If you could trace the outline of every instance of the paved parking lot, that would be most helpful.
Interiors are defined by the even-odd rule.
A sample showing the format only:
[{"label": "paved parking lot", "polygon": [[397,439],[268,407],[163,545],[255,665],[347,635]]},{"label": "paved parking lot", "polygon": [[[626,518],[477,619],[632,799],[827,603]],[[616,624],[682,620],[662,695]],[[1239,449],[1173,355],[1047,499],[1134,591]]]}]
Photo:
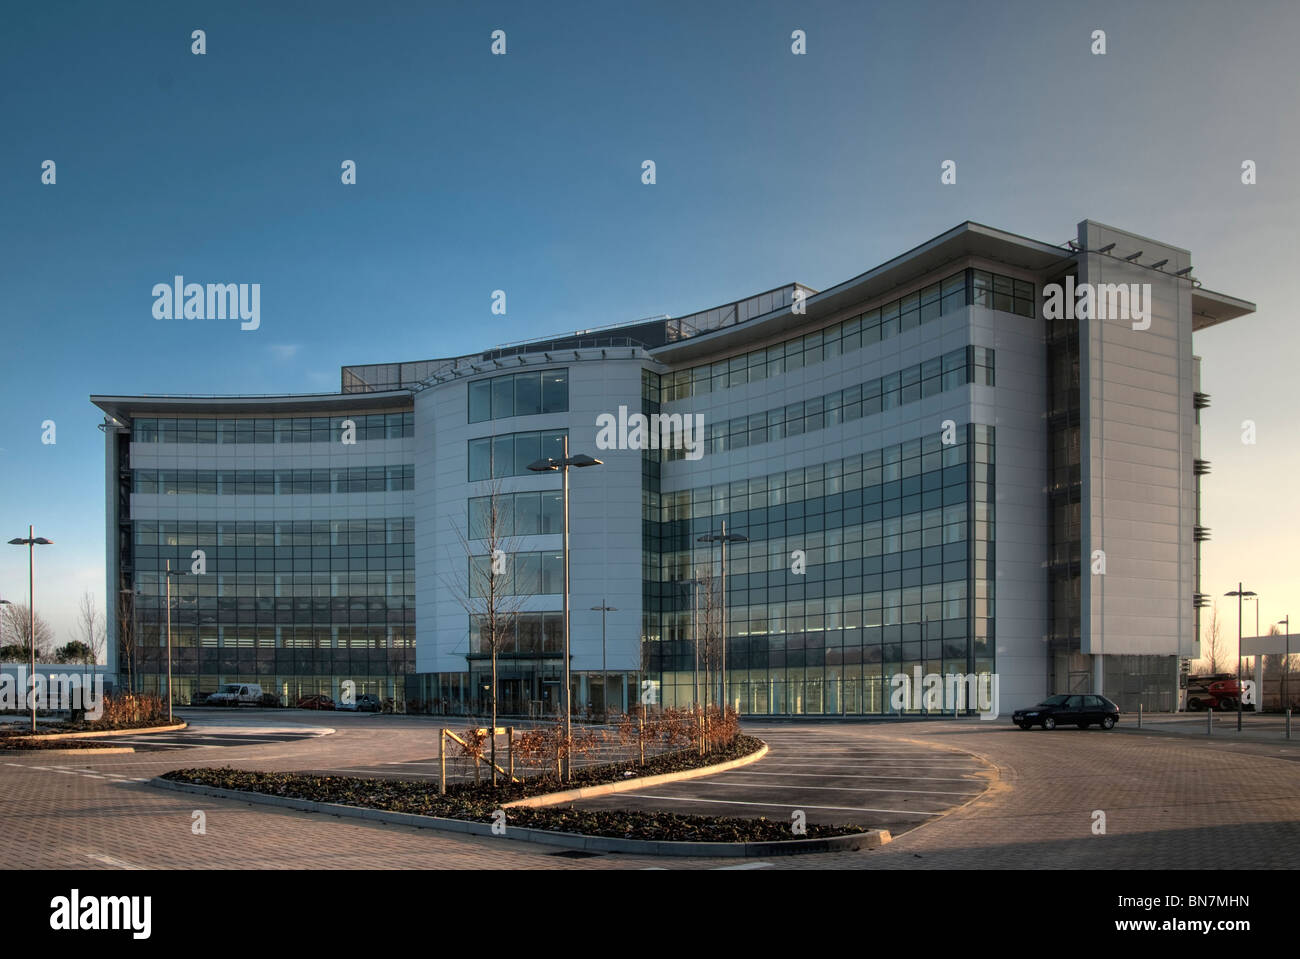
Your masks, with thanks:
[{"label": "paved parking lot", "polygon": [[[775,858],[769,862],[613,856],[573,859],[548,847],[495,837],[474,837],[297,812],[154,789],[145,780],[176,766],[232,766],[249,769],[290,770],[402,764],[436,755],[436,723],[407,717],[327,717],[334,734],[254,743],[269,720],[249,715],[244,748],[225,745],[127,755],[6,757],[0,761],[0,868],[126,869],[151,868],[681,869],[686,868],[807,869],[1198,869],[1210,877],[1225,869],[1300,867],[1300,744],[1210,741],[1145,731],[1018,731],[1005,722],[941,721],[746,724],[746,731],[772,742],[772,754],[755,765],[709,778],[618,797],[632,809],[667,801],[694,810],[784,817],[802,807],[811,821],[839,815],[898,832],[894,842],[875,850]],[[195,812],[206,814],[206,833],[192,833]],[[1094,832],[1097,812],[1105,813],[1105,833]]]},{"label": "paved parking lot", "polygon": [[660,785],[647,790],[582,801],[574,805],[593,808],[626,808],[681,813],[771,818],[791,821],[796,810],[803,812],[808,823],[855,824],[874,829],[887,829],[896,837],[980,795],[993,780],[993,766],[968,754],[910,743],[867,742],[830,727],[821,733],[777,728],[754,730],[771,747],[768,755],[759,762],[710,777]]}]

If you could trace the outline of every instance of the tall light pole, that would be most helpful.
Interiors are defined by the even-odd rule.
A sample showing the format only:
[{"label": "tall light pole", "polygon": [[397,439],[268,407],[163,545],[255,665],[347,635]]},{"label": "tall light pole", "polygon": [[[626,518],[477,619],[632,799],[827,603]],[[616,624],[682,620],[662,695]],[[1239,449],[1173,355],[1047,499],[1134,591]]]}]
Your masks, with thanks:
[{"label": "tall light pole", "polygon": [[166,587],[165,591],[166,613],[167,674],[168,718],[169,725],[173,723],[172,711],[173,705],[172,663],[171,622],[171,610],[170,583],[173,577],[189,575],[188,571],[181,570],[175,571],[170,570],[170,559],[166,559],[165,570]]},{"label": "tall light pole", "polygon": [[1237,673],[1238,688],[1237,697],[1237,728],[1239,732],[1242,728],[1243,693],[1241,672],[1242,666],[1242,603],[1245,598],[1257,596],[1253,591],[1244,591],[1243,584],[1239,582],[1238,590],[1225,593],[1224,596],[1235,596],[1239,599]]},{"label": "tall light pole", "polygon": [[[1259,600],[1257,595],[1245,597],[1254,603],[1255,611],[1256,629],[1254,635],[1260,637],[1259,626]],[[1262,704],[1262,688],[1258,693]],[[1252,665],[1254,665],[1255,657],[1252,657]]]},{"label": "tall light pole", "polygon": [[1278,625],[1284,625],[1286,630],[1285,636],[1286,652],[1284,660],[1283,689],[1283,701],[1282,705],[1285,710],[1289,705],[1289,682],[1290,662],[1289,658],[1290,654],[1289,637],[1289,613],[1282,621],[1278,621]]},{"label": "tall light pole", "polygon": [[698,587],[702,584],[703,580],[697,576],[680,582],[691,587],[692,607],[692,639],[694,650],[693,685],[693,707],[698,711],[700,694],[699,669],[699,640],[698,617]]},{"label": "tall light pole", "polygon": [[568,471],[570,467],[579,468],[603,465],[601,461],[585,454],[570,457],[567,432],[562,439],[562,456],[558,460],[551,457],[540,459],[528,465],[528,470],[536,472],[560,472],[562,480],[563,522],[563,625],[564,689],[565,713],[564,719],[565,737],[565,749],[564,778],[569,780],[571,773],[571,716],[572,712],[570,678],[570,633],[569,514],[569,482]]},{"label": "tall light pole", "polygon": [[608,678],[606,660],[606,613],[612,611],[617,611],[617,608],[606,605],[606,600],[602,596],[602,605],[597,607],[590,607],[594,611],[602,611],[602,709],[603,719],[608,720]]},{"label": "tall light pole", "polygon": [[34,584],[33,567],[33,554],[35,545],[52,545],[52,540],[42,537],[35,537],[33,527],[29,524],[29,536],[25,538],[13,538],[8,543],[12,545],[26,545],[29,550],[29,642],[31,677],[31,733],[36,734],[36,676],[34,610],[33,588]]},{"label": "tall light pole", "polygon": [[709,534],[699,537],[699,542],[719,542],[721,546],[721,599],[720,606],[721,658],[720,667],[724,710],[730,703],[726,666],[727,624],[726,564],[727,542],[747,542],[749,538],[740,534],[728,534],[725,519],[721,524],[721,532],[717,534]]}]

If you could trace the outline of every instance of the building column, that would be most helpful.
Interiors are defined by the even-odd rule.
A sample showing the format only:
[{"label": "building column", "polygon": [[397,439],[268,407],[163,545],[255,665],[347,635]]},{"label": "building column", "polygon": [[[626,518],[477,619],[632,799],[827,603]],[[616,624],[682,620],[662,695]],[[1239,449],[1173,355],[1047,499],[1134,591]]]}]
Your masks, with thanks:
[{"label": "building column", "polygon": [[1093,664],[1093,672],[1092,693],[1095,695],[1105,695],[1104,684],[1104,657],[1100,654],[1095,654],[1092,656]]}]

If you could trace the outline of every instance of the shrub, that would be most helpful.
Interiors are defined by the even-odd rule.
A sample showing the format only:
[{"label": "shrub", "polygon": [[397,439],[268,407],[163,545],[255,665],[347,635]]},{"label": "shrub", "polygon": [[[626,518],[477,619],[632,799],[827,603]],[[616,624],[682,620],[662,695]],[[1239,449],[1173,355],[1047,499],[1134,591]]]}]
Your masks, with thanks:
[{"label": "shrub", "polygon": [[113,729],[166,724],[168,716],[168,706],[164,699],[156,695],[132,693],[128,692],[105,698],[101,717],[86,724],[92,729]]}]

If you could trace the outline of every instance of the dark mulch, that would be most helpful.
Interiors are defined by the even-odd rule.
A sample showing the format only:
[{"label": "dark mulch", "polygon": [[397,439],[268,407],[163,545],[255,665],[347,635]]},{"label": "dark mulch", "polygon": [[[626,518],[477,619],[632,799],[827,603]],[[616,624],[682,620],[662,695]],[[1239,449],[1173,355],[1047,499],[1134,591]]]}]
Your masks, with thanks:
[{"label": "dark mulch", "polygon": [[[563,783],[553,776],[529,778],[519,783],[503,783],[494,791],[490,784],[450,783],[446,795],[439,795],[436,782],[276,773],[220,768],[196,768],[172,770],[161,777],[173,781],[314,801],[380,809],[388,811],[483,822],[493,822],[493,813],[506,802],[530,796],[624,780],[629,770],[643,776],[713,764],[750,754],[762,746],[759,740],[741,735],[728,747],[702,758],[688,751],[656,758],[640,768],[634,763],[619,763],[575,771],[570,782]],[[562,832],[643,840],[713,842],[770,841],[817,838],[861,832],[865,827],[850,825],[831,826],[808,824],[806,835],[792,835],[790,823],[759,818],[730,818],[616,810],[577,809],[571,806],[534,809],[519,808],[506,810],[506,824]]]},{"label": "dark mulch", "polygon": [[[134,729],[150,728],[169,725],[165,716],[160,719],[152,719],[129,722],[108,723],[103,720],[77,723],[69,721],[37,721],[37,735],[57,734],[79,732],[91,732],[130,731]],[[14,724],[0,725],[0,740],[31,735],[30,725]]]},{"label": "dark mulch", "polygon": [[56,740],[40,740],[22,739],[11,736],[0,737],[0,750],[25,750],[70,749],[88,750],[112,748],[117,745],[110,741],[78,739]]}]

